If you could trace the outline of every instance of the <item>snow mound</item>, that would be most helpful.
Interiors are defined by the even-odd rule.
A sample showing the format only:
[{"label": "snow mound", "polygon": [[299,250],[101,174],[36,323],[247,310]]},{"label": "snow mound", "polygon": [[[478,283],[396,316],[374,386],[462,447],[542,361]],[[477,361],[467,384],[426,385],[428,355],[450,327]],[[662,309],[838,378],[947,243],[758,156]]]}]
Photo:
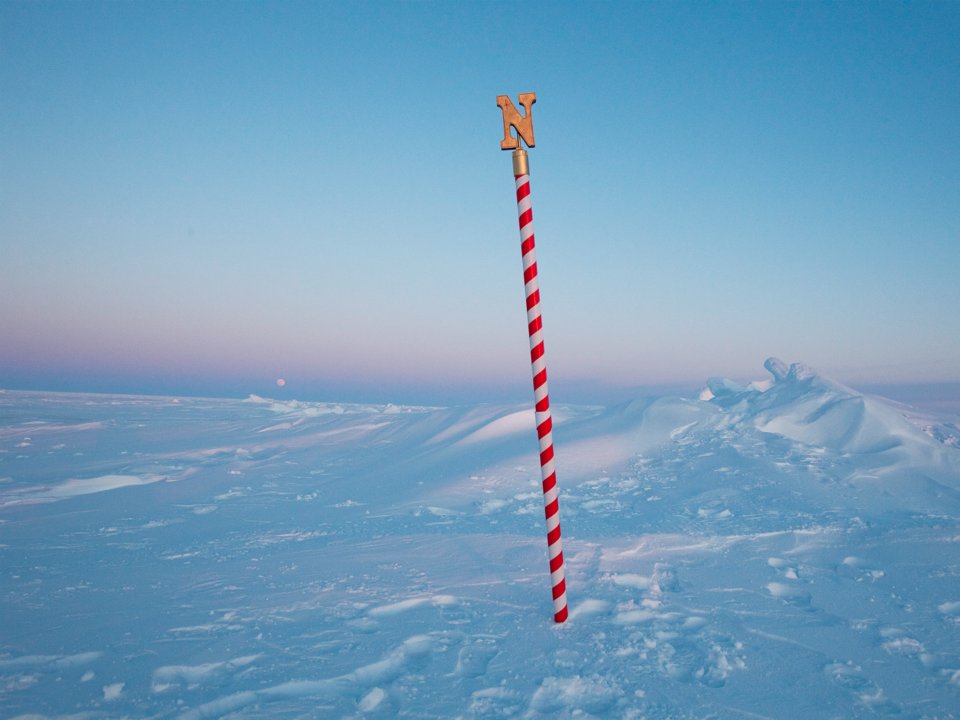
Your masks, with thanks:
[{"label": "snow mound", "polygon": [[784,375],[784,363],[771,357],[765,364],[776,380],[773,386],[747,403],[748,411],[757,427],[765,432],[776,433],[800,442],[836,451],[860,454],[882,453],[901,447],[901,452],[894,453],[901,464],[934,462],[942,445],[911,423],[902,411],[878,398],[865,395],[819,375],[807,366],[795,362]]},{"label": "snow mound", "polygon": [[[741,437],[754,428],[762,433],[782,437],[796,444],[809,457],[811,453],[819,455],[819,462],[848,467],[841,478],[855,482],[873,482],[891,496],[901,498],[909,508],[929,508],[944,498],[956,503],[960,489],[960,464],[957,453],[943,438],[916,425],[904,410],[879,398],[865,395],[823,376],[802,363],[787,364],[772,356],[763,364],[773,377],[773,384],[764,391],[720,378],[708,380],[709,402],[723,409],[723,426],[736,428]],[[897,504],[886,499],[885,504],[891,508]]]}]

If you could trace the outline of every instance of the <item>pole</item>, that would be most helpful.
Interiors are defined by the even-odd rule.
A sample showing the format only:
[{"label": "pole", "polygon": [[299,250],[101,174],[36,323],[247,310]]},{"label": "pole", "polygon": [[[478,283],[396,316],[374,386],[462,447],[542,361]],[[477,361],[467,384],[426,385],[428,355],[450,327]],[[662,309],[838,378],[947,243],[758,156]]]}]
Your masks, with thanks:
[{"label": "pole", "polygon": [[[519,95],[527,116],[522,118],[506,96],[499,96],[497,101],[504,113],[505,138],[501,145],[503,149],[515,148],[512,156],[515,181],[525,288],[529,341],[535,403],[536,426],[539,443],[542,486],[544,498],[548,552],[555,622],[564,623],[568,617],[564,561],[562,547],[557,484],[552,433],[552,419],[549,400],[534,234],[528,159],[526,151],[520,146],[520,137],[524,138],[529,146],[533,146],[531,107],[536,98],[533,93]],[[518,137],[513,139],[509,132],[510,125],[516,128]]]}]

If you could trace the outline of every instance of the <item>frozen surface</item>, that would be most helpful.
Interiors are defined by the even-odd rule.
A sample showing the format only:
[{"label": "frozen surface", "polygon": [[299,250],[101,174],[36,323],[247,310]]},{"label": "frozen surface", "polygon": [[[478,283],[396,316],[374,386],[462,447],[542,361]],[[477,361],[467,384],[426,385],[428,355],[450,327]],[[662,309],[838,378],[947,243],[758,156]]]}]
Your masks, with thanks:
[{"label": "frozen surface", "polygon": [[433,408],[286,402],[253,397],[243,401],[0,392],[0,714],[4,717],[167,717],[200,718],[406,717],[865,718],[957,718],[960,711],[960,432],[951,422],[860,395],[803,367],[770,360],[771,381],[744,387],[714,378],[700,398],[642,398],[618,407],[556,407],[556,440],[572,619],[562,627],[552,623],[533,415],[524,405]]}]

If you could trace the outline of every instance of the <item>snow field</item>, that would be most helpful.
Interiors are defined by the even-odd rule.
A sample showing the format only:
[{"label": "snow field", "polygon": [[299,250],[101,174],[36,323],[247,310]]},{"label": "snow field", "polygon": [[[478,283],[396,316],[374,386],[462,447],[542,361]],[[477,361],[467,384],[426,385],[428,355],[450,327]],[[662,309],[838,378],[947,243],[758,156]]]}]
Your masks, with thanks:
[{"label": "snow field", "polygon": [[956,718],[960,713],[960,465],[951,425],[925,417],[921,428],[896,408],[823,379],[803,367],[769,363],[775,382],[745,387],[711,380],[708,400],[657,397],[614,408],[560,406],[554,415],[571,614],[563,627],[552,623],[535,432],[527,407],[428,408],[310,403],[0,393],[0,715],[7,717],[377,717],[874,718]]}]

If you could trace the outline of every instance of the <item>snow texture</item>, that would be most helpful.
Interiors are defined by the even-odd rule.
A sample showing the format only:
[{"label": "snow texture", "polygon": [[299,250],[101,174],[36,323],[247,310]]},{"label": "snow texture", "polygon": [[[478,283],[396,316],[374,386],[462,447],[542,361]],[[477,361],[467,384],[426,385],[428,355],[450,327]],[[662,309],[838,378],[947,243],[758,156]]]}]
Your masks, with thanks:
[{"label": "snow texture", "polygon": [[960,454],[956,424],[854,392],[799,364],[766,361],[772,380],[745,385],[712,378],[699,398],[640,398],[616,407],[558,406],[555,432],[571,613],[565,626],[553,624],[535,430],[529,406],[491,406],[440,408],[311,403],[250,397],[246,401],[0,392],[0,716],[16,718],[572,717],[651,718],[960,718]]}]

